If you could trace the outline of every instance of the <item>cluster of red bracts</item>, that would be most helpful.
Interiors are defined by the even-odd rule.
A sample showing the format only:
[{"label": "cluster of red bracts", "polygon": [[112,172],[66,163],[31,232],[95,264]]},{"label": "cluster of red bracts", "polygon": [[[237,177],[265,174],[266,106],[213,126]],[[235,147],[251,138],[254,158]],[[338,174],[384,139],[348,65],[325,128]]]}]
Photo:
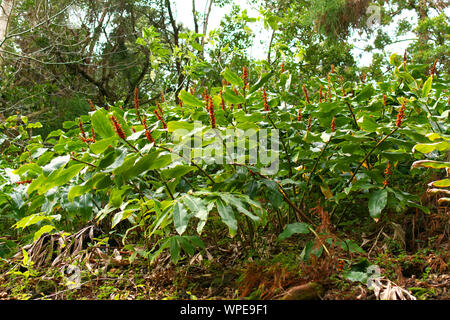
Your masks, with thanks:
[{"label": "cluster of red bracts", "polygon": [[[167,129],[167,126],[163,118],[161,117],[163,116],[158,113],[158,110],[155,109],[154,112],[158,120],[161,121],[162,124],[164,129]],[[161,113],[163,111],[159,108],[160,110]],[[157,106],[159,107],[159,105]]]},{"label": "cluster of red bracts", "polygon": [[81,140],[86,143],[88,144],[91,143],[95,143],[96,141],[95,133],[94,132],[93,128],[91,128],[92,136],[93,137],[89,138],[87,137],[83,127],[83,124],[80,118],[79,119],[79,123],[78,123],[81,133]]},{"label": "cluster of red bracts", "polygon": [[208,109],[210,117],[211,127],[212,129],[216,128],[216,123],[214,109],[214,105],[212,97],[211,99],[210,97],[209,102]]},{"label": "cluster of red bracts", "polygon": [[436,65],[438,61],[438,59],[435,59],[435,60],[431,69],[430,70],[430,75],[432,76],[436,74]]},{"label": "cluster of red bracts", "polygon": [[331,123],[331,131],[334,132],[335,132],[336,119],[334,116]]},{"label": "cluster of red bracts", "polygon": [[340,259],[337,264],[337,269],[340,273],[341,272],[344,270],[345,265],[345,261],[341,259]]},{"label": "cluster of red bracts", "polygon": [[32,183],[33,180],[31,179],[27,179],[29,180],[25,180],[16,182],[17,185],[29,184]]},{"label": "cluster of red bracts", "polygon": [[392,173],[390,169],[391,169],[391,165],[389,161],[387,167],[384,172],[385,176],[385,181],[384,179],[383,185],[386,186],[388,185],[388,179],[389,177]]},{"label": "cluster of red bracts", "polygon": [[267,94],[265,89],[262,89],[262,93],[264,104],[264,110],[266,111],[270,111],[269,105],[268,102]]},{"label": "cluster of red bracts", "polygon": [[92,100],[89,99],[88,101],[90,106],[91,111],[95,111],[96,110],[94,105],[92,101]]},{"label": "cluster of red bracts", "polygon": [[243,70],[243,94],[244,98],[246,94],[246,89],[248,85],[248,71],[246,67],[244,65]]},{"label": "cluster of red bracts", "polygon": [[403,103],[397,115],[396,124],[397,127],[400,128],[405,117],[405,111],[406,99],[404,99]]},{"label": "cluster of red bracts", "polygon": [[112,115],[110,118],[111,122],[112,121],[114,129],[119,137],[124,140],[126,140],[126,135],[116,117]]},{"label": "cluster of red bracts", "polygon": [[146,117],[144,116],[142,121],[143,127],[144,125],[146,137],[149,142],[153,143],[155,142],[154,139],[151,134],[147,126],[146,119]]},{"label": "cluster of red bracts", "polygon": [[387,98],[386,94],[383,94],[383,104],[386,108],[387,104]]},{"label": "cluster of red bracts", "polygon": [[304,84],[302,87],[304,93],[305,99],[308,104],[310,104],[310,102],[306,88],[306,87]]}]

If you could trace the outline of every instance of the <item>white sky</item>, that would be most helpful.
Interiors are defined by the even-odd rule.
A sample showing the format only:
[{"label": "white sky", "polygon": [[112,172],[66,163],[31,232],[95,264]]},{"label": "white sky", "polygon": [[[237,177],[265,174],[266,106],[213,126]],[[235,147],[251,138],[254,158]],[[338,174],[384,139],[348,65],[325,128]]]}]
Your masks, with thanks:
[{"label": "white sky", "polygon": [[[270,32],[263,28],[262,21],[248,25],[256,35],[253,46],[249,49],[248,54],[257,59],[265,59],[267,55],[267,50],[270,39]],[[369,39],[356,35],[351,38],[350,42],[355,46],[352,52],[359,66],[370,66],[372,59],[372,53],[361,50],[368,44],[373,44],[373,39]],[[192,14],[192,1],[188,0],[174,0],[177,14],[177,20],[193,30],[194,28]],[[221,20],[227,12],[231,10],[231,4],[221,8],[213,6],[208,26],[208,32],[219,27]],[[405,50],[412,41],[401,41],[385,47],[385,52],[388,58],[393,53],[403,54]],[[248,16],[256,18],[259,17],[258,8],[253,8],[244,0],[236,0],[235,2],[239,4],[242,9],[247,9]],[[400,16],[396,17],[394,21],[397,22],[401,19],[406,18],[414,25],[417,23],[417,18],[414,12],[405,12]],[[207,0],[196,0],[196,10],[201,13],[205,12],[206,8]],[[398,38],[397,40],[405,40],[414,38],[414,34],[411,32]],[[394,27],[386,28],[382,29],[390,33],[395,33]],[[450,8],[446,8],[445,13],[449,16],[450,12]]]}]

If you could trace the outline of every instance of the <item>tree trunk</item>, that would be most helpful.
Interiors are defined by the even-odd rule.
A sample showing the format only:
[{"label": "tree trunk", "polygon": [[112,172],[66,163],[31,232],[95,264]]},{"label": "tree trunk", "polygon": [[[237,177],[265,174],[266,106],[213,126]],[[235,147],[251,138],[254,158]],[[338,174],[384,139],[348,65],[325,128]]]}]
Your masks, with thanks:
[{"label": "tree trunk", "polygon": [[[9,20],[13,7],[13,1],[15,0],[2,0],[0,7],[0,47],[1,47],[6,39]],[[1,57],[1,52],[0,55]]]}]

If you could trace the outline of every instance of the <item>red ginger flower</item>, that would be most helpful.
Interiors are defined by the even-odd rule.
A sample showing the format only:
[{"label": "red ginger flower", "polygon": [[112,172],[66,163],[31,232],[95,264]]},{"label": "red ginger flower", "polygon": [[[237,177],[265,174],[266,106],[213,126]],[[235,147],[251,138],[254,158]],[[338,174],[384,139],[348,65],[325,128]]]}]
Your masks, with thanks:
[{"label": "red ginger flower", "polygon": [[111,116],[110,119],[112,122],[115,130],[117,134],[121,139],[126,140],[126,135],[117,119],[116,118],[115,116]]},{"label": "red ginger flower", "polygon": [[387,106],[387,98],[386,94],[383,94],[383,105],[386,106]]},{"label": "red ginger flower", "polygon": [[305,97],[306,102],[309,104],[310,104],[310,102],[307,91],[305,85],[302,86],[302,87]]},{"label": "red ginger flower", "polygon": [[95,111],[95,107],[91,99],[88,100],[90,107],[91,111]]},{"label": "red ginger flower", "polygon": [[283,73],[285,72],[285,66],[284,62],[282,62],[280,68],[281,66],[281,71],[280,69],[281,73]]},{"label": "red ginger flower", "polygon": [[140,109],[139,108],[139,104],[138,89],[139,88],[135,87],[134,92],[134,105],[136,110]]},{"label": "red ginger flower", "polygon": [[213,100],[214,99],[210,98],[209,103],[209,108],[208,108],[210,116],[211,126],[213,129],[216,128],[216,123],[214,109],[214,105]]},{"label": "red ginger flower", "polygon": [[264,109],[265,111],[269,111],[270,110],[269,107],[267,96],[267,94],[264,88],[262,91],[262,92],[264,104]]},{"label": "red ginger flower", "polygon": [[336,122],[335,124],[336,120],[334,116],[333,119],[331,123],[331,131],[334,132],[335,132],[335,126]]},{"label": "red ginger flower", "polygon": [[143,125],[145,129],[145,134],[148,141],[152,143],[154,142],[154,139],[151,134],[147,126],[146,119],[145,115],[143,118]]},{"label": "red ginger flower", "polygon": [[223,92],[221,89],[220,93],[221,101],[221,106],[222,110],[225,110],[225,102],[223,96]]},{"label": "red ginger flower", "polygon": [[299,107],[297,120],[299,121],[297,122],[300,122],[302,118],[302,114],[301,113],[302,109]]},{"label": "red ginger flower", "polygon": [[308,123],[307,131],[310,131],[311,129],[311,124],[312,120],[311,116],[309,116]]},{"label": "red ginger flower", "polygon": [[333,74],[335,72],[334,68],[334,64],[331,64],[331,69],[330,73]]},{"label": "red ginger flower", "polygon": [[27,179],[29,180],[25,180],[16,182],[17,185],[28,184],[32,183],[33,180],[31,179]]},{"label": "red ginger flower", "polygon": [[81,118],[77,119],[79,120],[79,127],[81,132],[82,138],[86,139],[86,134],[83,127],[83,122],[82,124]]},{"label": "red ginger flower", "polygon": [[403,103],[397,115],[396,124],[397,127],[400,128],[405,117],[405,111],[406,99],[404,99]]},{"label": "red ginger flower", "polygon": [[165,96],[163,90],[161,90],[161,100],[163,104],[166,100],[165,101]]},{"label": "red ginger flower", "polygon": [[160,115],[156,109],[155,108],[154,112],[158,120],[162,122],[164,130],[165,128],[166,130],[167,126],[164,120],[161,115]]},{"label": "red ginger flower", "polygon": [[386,186],[388,185],[388,178],[392,173],[390,169],[391,169],[391,165],[389,161],[387,167],[384,172],[385,174],[385,181],[384,179],[383,185]]},{"label": "red ginger flower", "polygon": [[432,76],[435,75],[436,71],[436,65],[438,61],[438,59],[436,58],[430,71],[430,75]]},{"label": "red ginger flower", "polygon": [[243,70],[243,95],[245,96],[246,87],[248,86],[248,71],[246,67],[244,65]]},{"label": "red ginger flower", "polygon": [[161,114],[162,117],[164,114],[164,113],[159,103],[157,101],[156,103],[157,107],[159,111]]}]

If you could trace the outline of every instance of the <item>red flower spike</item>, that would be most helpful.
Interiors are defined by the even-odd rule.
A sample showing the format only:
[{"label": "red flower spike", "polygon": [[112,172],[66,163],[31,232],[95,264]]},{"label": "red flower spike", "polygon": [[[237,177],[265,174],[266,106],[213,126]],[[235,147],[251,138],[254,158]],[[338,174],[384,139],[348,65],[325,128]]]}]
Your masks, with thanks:
[{"label": "red flower spike", "polygon": [[435,60],[432,67],[430,71],[430,75],[432,76],[436,74],[436,65],[438,61],[438,59],[435,59]]},{"label": "red flower spike", "polygon": [[262,91],[262,92],[264,104],[264,109],[265,111],[269,111],[270,110],[267,97],[267,94],[264,88]]},{"label": "red flower spike", "polygon": [[82,137],[85,138],[86,138],[86,136],[83,126],[83,124],[80,117],[79,120],[79,126],[81,133]]},{"label": "red flower spike", "polygon": [[302,86],[302,87],[305,97],[306,102],[309,104],[310,104],[310,102],[307,91],[305,85]]},{"label": "red flower spike", "polygon": [[248,71],[246,67],[244,65],[243,70],[243,94],[245,98],[246,87],[248,86]]},{"label": "red flower spike", "polygon": [[386,108],[387,104],[387,97],[384,93],[383,95],[383,104]]},{"label": "red flower spike", "polygon": [[166,100],[165,101],[165,96],[163,90],[161,90],[161,100],[163,104]]},{"label": "red flower spike", "polygon": [[164,120],[161,115],[160,115],[156,109],[155,108],[154,112],[158,120],[162,122],[164,130],[165,128],[166,130],[167,126]]},{"label": "red flower spike", "polygon": [[95,111],[96,110],[94,105],[91,99],[88,100],[90,107],[91,111]]},{"label": "red flower spike", "polygon": [[162,117],[164,115],[163,111],[159,103],[157,101],[156,103],[157,107]]},{"label": "red flower spike", "polygon": [[298,113],[298,117],[297,118],[298,122],[300,122],[302,118],[302,112],[301,114],[302,109],[300,108],[299,107]]},{"label": "red flower spike", "polygon": [[121,139],[126,140],[126,135],[122,128],[120,124],[115,117],[116,116],[111,116],[110,119],[112,122],[115,130],[117,134]]},{"label": "red flower spike", "polygon": [[334,132],[335,132],[335,125],[336,123],[335,122],[336,120],[334,116],[333,119],[331,123],[331,131]]},{"label": "red flower spike", "polygon": [[93,128],[91,128],[92,140],[92,142],[96,143],[94,142],[96,142],[96,138],[95,133]]},{"label": "red flower spike", "polygon": [[209,103],[209,112],[210,116],[211,126],[213,129],[216,128],[216,123],[214,109],[214,105],[213,100],[214,99],[210,98]]},{"label": "red flower spike", "polygon": [[27,180],[25,180],[17,182],[16,183],[17,185],[28,184],[32,183],[33,180],[31,179]]},{"label": "red flower spike", "polygon": [[330,73],[333,74],[335,73],[334,66],[334,64],[331,64],[331,69]]},{"label": "red flower spike", "polygon": [[139,108],[139,102],[138,93],[138,89],[139,88],[135,87],[134,94],[134,105],[136,110],[140,109]]},{"label": "red flower spike", "polygon": [[223,93],[221,89],[220,93],[221,101],[221,106],[222,110],[225,110],[225,102],[223,97]]},{"label": "red flower spike", "polygon": [[311,123],[312,121],[311,116],[309,116],[308,123],[307,131],[310,131],[311,129]]},{"label": "red flower spike", "polygon": [[281,71],[280,69],[281,73],[283,73],[285,72],[285,66],[284,62],[282,62],[280,67]]},{"label": "red flower spike", "polygon": [[406,99],[404,99],[403,103],[397,115],[396,124],[397,127],[400,128],[405,117],[405,111]]}]

